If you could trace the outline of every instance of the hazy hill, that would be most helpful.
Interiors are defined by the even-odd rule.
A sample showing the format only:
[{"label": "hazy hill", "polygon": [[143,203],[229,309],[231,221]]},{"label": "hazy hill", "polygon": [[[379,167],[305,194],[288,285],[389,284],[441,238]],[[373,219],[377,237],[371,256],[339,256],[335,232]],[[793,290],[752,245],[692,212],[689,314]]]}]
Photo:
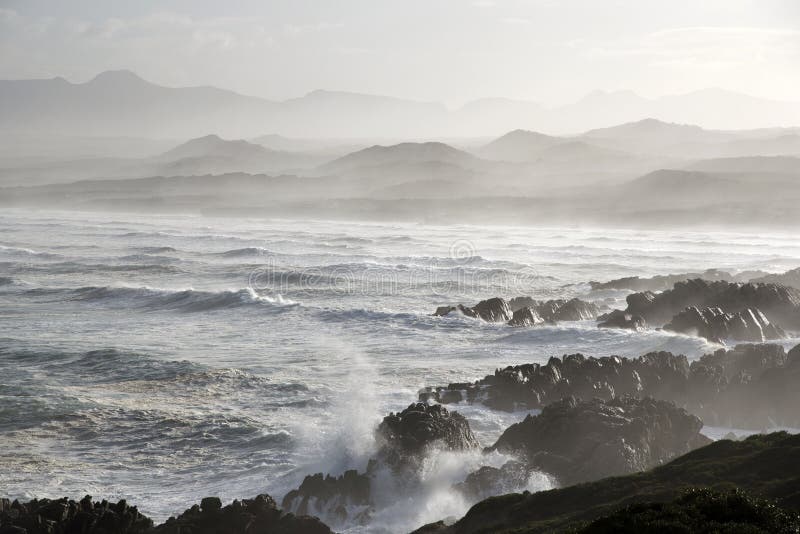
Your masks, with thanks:
[{"label": "hazy hill", "polygon": [[691,170],[717,172],[740,173],[791,173],[800,174],[800,157],[780,156],[754,156],[752,157],[741,157],[721,158],[711,159],[697,162],[687,167]]},{"label": "hazy hill", "polygon": [[510,132],[494,140],[474,152],[479,156],[486,159],[501,161],[519,162],[530,161],[537,159],[541,151],[554,145],[563,142],[562,138],[547,135],[531,131],[518,129]]},{"label": "hazy hill", "polygon": [[344,156],[322,166],[320,170],[324,172],[337,173],[346,173],[361,168],[371,168],[388,165],[399,164],[416,164],[430,162],[437,162],[455,165],[465,168],[473,167],[481,163],[479,159],[467,153],[440,142],[427,142],[423,143],[404,143],[388,146],[376,145]]}]

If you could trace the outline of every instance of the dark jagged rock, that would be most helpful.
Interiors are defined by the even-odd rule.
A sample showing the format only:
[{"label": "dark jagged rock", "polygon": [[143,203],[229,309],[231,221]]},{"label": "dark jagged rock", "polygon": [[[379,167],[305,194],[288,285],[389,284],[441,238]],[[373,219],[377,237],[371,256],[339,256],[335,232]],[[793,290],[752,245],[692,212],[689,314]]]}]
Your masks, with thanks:
[{"label": "dark jagged rock", "polygon": [[[371,477],[365,474],[360,474],[355,470],[351,470],[338,477],[325,476],[321,473],[307,476],[298,489],[290,491],[284,498],[281,505],[283,509],[299,515],[317,515],[334,519],[336,524],[342,524],[349,519],[362,524],[367,522],[372,504],[370,491],[371,485]],[[359,510],[356,517],[351,516],[351,510]]]},{"label": "dark jagged rock", "polygon": [[[756,435],[741,441],[718,441],[679,457],[667,464],[642,473],[610,478],[544,492],[511,494],[489,498],[473,506],[464,517],[452,525],[429,531],[441,534],[492,534],[572,532],[591,521],[613,513],[622,507],[639,503],[666,503],[678,498],[691,488],[702,487],[725,492],[736,486],[753,495],[774,500],[778,506],[793,512],[800,510],[800,473],[797,468],[800,463],[800,436],[780,432],[767,435]],[[739,529],[718,532],[755,532],[751,530]],[[669,532],[695,532],[690,529],[677,529]],[[717,513],[726,511],[725,507],[714,507]],[[629,532],[651,532],[645,530]]]},{"label": "dark jagged rock", "polygon": [[536,309],[540,316],[549,322],[570,321],[577,321],[594,319],[600,314],[600,310],[594,303],[583,301],[576,298],[568,300],[560,299],[547,301],[539,305]]},{"label": "dark jagged rock", "polygon": [[420,401],[434,400],[441,403],[458,402],[478,402],[495,409],[510,411],[521,409],[539,409],[566,396],[588,399],[596,397],[607,400],[620,395],[648,396],[674,402],[701,418],[709,425],[756,429],[778,425],[795,428],[800,427],[800,396],[795,393],[800,387],[800,348],[795,348],[787,355],[782,346],[771,344],[744,344],[703,356],[690,365],[686,357],[665,352],[653,352],[634,359],[616,357],[588,358],[578,354],[550,359],[547,364],[528,364],[506,367],[474,383],[455,383],[441,388],[426,388],[420,392]]},{"label": "dark jagged rock", "polygon": [[534,309],[539,305],[539,301],[529,296],[521,296],[512,298],[509,302],[509,306],[512,312],[516,312],[518,310],[522,308],[529,307]]},{"label": "dark jagged rock", "polygon": [[766,274],[757,278],[749,280],[754,283],[773,283],[788,286],[795,288],[800,289],[800,267],[781,274]]},{"label": "dark jagged rock", "polygon": [[734,275],[728,272],[716,269],[709,269],[701,273],[690,273],[659,275],[648,278],[641,278],[637,276],[627,277],[603,282],[589,281],[592,290],[628,290],[640,292],[645,291],[662,291],[672,288],[676,283],[694,279],[700,279],[711,281],[744,282],[762,280],[750,280],[767,274],[761,271],[748,271]]},{"label": "dark jagged rock", "polygon": [[789,351],[787,355],[787,360],[790,365],[800,365],[800,344]]},{"label": "dark jagged rock", "polygon": [[518,309],[513,312],[513,318],[507,323],[511,326],[535,326],[544,323],[545,321],[534,308],[528,307],[524,307]]},{"label": "dark jagged rock", "polygon": [[493,495],[499,495],[517,491],[526,486],[533,470],[521,461],[509,461],[499,468],[484,466],[467,476],[464,482],[454,485],[453,489],[459,492],[469,500],[473,501],[489,497]]},{"label": "dark jagged rock", "polygon": [[137,507],[128,505],[124,499],[114,504],[106,501],[93,502],[91,496],[86,496],[79,502],[67,499],[39,499],[24,503],[17,501],[10,502],[6,499],[0,499],[0,531],[4,534],[49,534],[74,533],[97,534],[142,534],[152,532],[153,521],[139,513]]},{"label": "dark jagged rock", "polygon": [[287,510],[301,514],[310,513],[317,514],[333,526],[343,525],[347,522],[366,523],[374,510],[374,495],[370,491],[375,477],[383,470],[389,470],[398,486],[410,488],[419,483],[419,468],[430,449],[435,448],[451,451],[459,451],[479,448],[479,443],[472,432],[466,419],[460,413],[448,411],[444,406],[415,403],[401,412],[386,416],[376,430],[376,439],[380,449],[370,461],[365,474],[350,470],[340,477],[325,476],[320,473],[306,477],[299,488],[288,493],[281,504]]},{"label": "dark jagged rock", "polygon": [[706,308],[702,309],[692,306],[674,316],[671,322],[664,326],[664,330],[696,335],[720,343],[728,339],[739,341],[762,342],[783,338],[785,334],[781,328],[770,323],[764,314],[758,309],[747,309],[737,313],[725,313],[721,308]]},{"label": "dark jagged rock", "polygon": [[400,413],[393,413],[383,419],[376,432],[380,446],[376,459],[394,468],[403,467],[414,463],[423,457],[427,449],[434,446],[449,450],[466,450],[478,448],[479,444],[472,432],[466,419],[459,413],[449,411],[441,405],[430,405],[419,402],[411,405]]},{"label": "dark jagged rock", "polygon": [[598,325],[599,328],[611,328],[626,329],[638,331],[644,330],[648,327],[645,319],[640,316],[627,313],[621,310],[615,310],[597,318],[599,322]]},{"label": "dark jagged rock", "polygon": [[736,313],[751,309],[759,309],[772,321],[786,328],[800,328],[800,290],[775,284],[732,283],[723,281],[711,282],[699,279],[676,283],[672,289],[656,294],[648,291],[629,295],[627,299],[628,306],[625,312],[642,316],[651,324],[663,325],[680,312],[691,306],[702,308],[720,308],[728,313]]},{"label": "dark jagged rock", "polygon": [[565,484],[596,480],[604,477],[642,471],[665,462],[712,441],[698,433],[703,425],[702,420],[669,402],[623,396],[607,401],[596,399],[582,401],[569,397],[546,406],[538,416],[527,416],[525,420],[508,428],[490,449],[518,455],[531,467],[552,475]]},{"label": "dark jagged rock", "polygon": [[496,297],[482,301],[473,307],[466,307],[461,304],[454,306],[444,306],[438,307],[434,314],[436,316],[444,316],[457,311],[468,317],[479,318],[488,322],[505,322],[511,319],[512,314],[507,302],[504,299]]},{"label": "dark jagged rock", "polygon": [[567,396],[610,399],[616,395],[651,395],[663,392],[684,393],[689,374],[689,363],[685,356],[674,356],[669,353],[652,353],[633,360],[617,357],[588,358],[580,354],[566,355],[562,358],[550,358],[546,365],[532,364],[506,367],[472,384],[456,383],[443,388],[429,388],[420,392],[420,400],[425,401],[429,399],[444,403],[461,401],[480,402],[492,408],[510,411],[518,409],[536,409]]},{"label": "dark jagged rock", "polygon": [[[537,316],[545,321],[553,323],[561,321],[576,321],[594,319],[599,315],[600,309],[593,303],[574,298],[570,300],[559,299],[540,302],[528,297],[516,297],[509,302],[499,297],[490,299],[479,302],[476,306],[470,308],[461,304],[453,306],[439,306],[434,313],[435,316],[444,316],[454,312],[459,312],[468,317],[479,318],[489,322],[507,322],[513,326],[523,326],[527,322],[533,325],[538,324]],[[514,314],[520,314],[515,320]],[[527,307],[530,312],[523,312]],[[529,317],[527,321],[522,317]]]},{"label": "dark jagged rock", "polygon": [[172,517],[154,530],[158,534],[249,534],[264,533],[287,534],[331,534],[331,529],[315,517],[299,516],[281,511],[269,495],[260,495],[253,499],[236,501],[223,508],[218,498],[204,498],[201,506],[195,505],[177,517]]}]

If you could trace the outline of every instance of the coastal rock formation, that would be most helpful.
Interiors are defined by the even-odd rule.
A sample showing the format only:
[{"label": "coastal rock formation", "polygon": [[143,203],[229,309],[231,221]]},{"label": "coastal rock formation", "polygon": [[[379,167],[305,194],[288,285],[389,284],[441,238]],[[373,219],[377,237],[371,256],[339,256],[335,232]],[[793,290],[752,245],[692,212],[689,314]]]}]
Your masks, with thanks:
[{"label": "coastal rock formation", "polygon": [[533,470],[526,463],[511,460],[499,468],[485,466],[468,475],[464,482],[454,485],[453,489],[459,492],[471,501],[520,490],[526,486]]},{"label": "coastal rock formation", "polygon": [[303,516],[296,516],[290,513],[285,513],[278,508],[274,500],[268,495],[262,494],[253,499],[234,501],[230,505],[223,507],[220,500],[214,497],[202,499],[200,506],[195,505],[177,517],[171,518],[156,528],[156,534],[239,534],[269,532],[285,534],[332,534],[331,529],[315,517]]},{"label": "coastal rock formation", "polygon": [[461,304],[454,306],[444,306],[438,307],[434,314],[436,316],[444,316],[457,311],[468,317],[479,318],[488,322],[505,322],[511,319],[512,313],[506,301],[501,298],[496,297],[479,302],[475,307],[466,307]]},{"label": "coastal rock formation", "polygon": [[615,310],[597,318],[599,322],[598,325],[599,328],[611,328],[626,329],[638,331],[647,329],[647,322],[640,316],[627,313],[621,310]]},{"label": "coastal rock formation", "polygon": [[583,401],[570,397],[548,405],[536,416],[527,416],[525,420],[508,428],[490,449],[518,455],[531,467],[551,474],[564,484],[570,484],[595,480],[609,476],[644,471],[712,441],[699,433],[703,425],[702,420],[669,402],[652,399],[624,396],[605,401],[598,399]]},{"label": "coastal rock formation", "polygon": [[560,321],[577,321],[594,319],[600,314],[600,310],[596,304],[575,298],[569,300],[561,299],[550,300],[541,302],[529,297],[517,297],[509,301],[496,297],[479,302],[476,306],[470,308],[460,304],[453,306],[439,306],[434,313],[435,316],[444,316],[454,312],[459,312],[468,317],[479,318],[489,322],[507,322],[512,326],[531,326],[545,322],[556,323]]},{"label": "coastal rock formation", "polygon": [[[536,493],[524,492],[492,497],[473,506],[462,519],[448,526],[441,522],[424,526],[414,533],[461,534],[491,533],[495,534],[561,532],[577,532],[589,522],[617,511],[620,507],[640,503],[668,503],[696,487],[716,488],[726,491],[734,487],[774,501],[765,510],[773,517],[781,512],[775,505],[793,512],[787,530],[735,528],[723,532],[792,532],[796,530],[797,517],[794,512],[800,511],[800,499],[797,492],[800,482],[797,466],[800,462],[800,436],[778,432],[764,435],[755,435],[741,441],[718,441],[679,457],[667,464],[642,473],[603,479],[593,482]],[[714,506],[715,519],[721,524],[726,514],[733,514],[741,522],[763,520],[765,516],[754,517],[738,508]],[[611,530],[601,532],[651,532],[647,529]],[[684,520],[689,516],[681,511],[673,519]],[[676,532],[695,532],[691,529],[677,529]]]},{"label": "coastal rock formation", "polygon": [[400,413],[392,413],[384,418],[377,429],[376,434],[380,447],[376,459],[394,468],[405,468],[414,464],[422,458],[429,447],[439,447],[446,450],[466,450],[478,448],[479,444],[471,430],[467,421],[461,414],[449,411],[441,405],[430,405],[419,402],[411,405]]},{"label": "coastal rock formation", "polygon": [[628,290],[640,292],[645,291],[657,292],[671,289],[676,283],[694,279],[702,279],[708,281],[720,281],[733,282],[764,281],[768,280],[753,280],[753,278],[766,276],[767,272],[759,271],[746,271],[735,275],[729,272],[716,269],[709,269],[701,273],[687,273],[663,275],[658,275],[648,278],[641,278],[637,276],[625,277],[604,282],[589,281],[592,290]]},{"label": "coastal rock formation", "polygon": [[782,346],[771,344],[743,344],[727,350],[722,349],[702,357],[690,364],[686,357],[665,352],[654,352],[633,359],[616,357],[588,358],[580,354],[566,355],[562,358],[552,358],[545,364],[527,364],[497,369],[493,374],[473,383],[454,383],[444,387],[422,389],[419,395],[421,401],[434,400],[442,403],[461,402],[478,402],[498,410],[539,409],[566,396],[588,399],[597,397],[606,400],[623,395],[648,396],[676,403],[704,420],[707,424],[760,430],[766,426],[779,425],[795,428],[800,427],[800,396],[795,393],[800,387],[800,346],[787,353]]},{"label": "coastal rock formation", "polygon": [[371,477],[365,474],[361,474],[354,470],[349,470],[339,477],[325,476],[321,473],[306,476],[301,485],[298,489],[290,491],[284,498],[281,505],[283,509],[299,515],[325,516],[335,524],[341,524],[349,519],[362,525],[368,521],[371,505],[370,489],[371,485]]},{"label": "coastal rock formation", "polygon": [[336,477],[319,473],[306,477],[299,488],[288,493],[282,501],[282,508],[295,513],[318,515],[334,526],[347,522],[366,523],[373,512],[374,501],[371,489],[374,479],[383,469],[391,472],[398,485],[412,487],[419,482],[419,467],[431,448],[438,448],[450,451],[459,451],[479,448],[479,443],[472,432],[466,419],[460,413],[448,411],[444,406],[414,403],[400,413],[392,413],[385,417],[376,430],[376,439],[379,445],[378,453],[369,462],[366,473],[359,473],[353,470]]},{"label": "coastal rock formation", "polygon": [[88,495],[78,502],[67,499],[41,499],[23,503],[0,498],[0,531],[4,534],[217,534],[273,533],[278,534],[331,534],[331,530],[316,517],[298,516],[281,511],[269,495],[260,495],[253,499],[236,501],[225,507],[218,497],[208,497],[176,517],[171,517],[164,523],[154,527],[152,520],[140,514],[135,506],[129,506],[124,499],[114,504],[106,501],[94,502]]},{"label": "coastal rock formation", "polygon": [[723,281],[711,282],[700,279],[676,283],[672,289],[656,294],[648,291],[632,294],[627,297],[627,313],[643,316],[651,324],[663,325],[680,312],[691,306],[702,308],[720,308],[728,313],[736,313],[751,309],[759,309],[772,321],[785,328],[800,328],[800,290],[776,284],[731,283]]},{"label": "coastal rock formation", "polygon": [[527,306],[518,309],[513,312],[512,319],[507,323],[511,326],[535,326],[544,323],[545,321],[534,308]]},{"label": "coastal rock formation", "polygon": [[727,339],[739,341],[762,342],[783,338],[785,334],[781,328],[772,324],[759,309],[749,309],[736,313],[725,313],[721,308],[706,308],[702,309],[692,306],[676,315],[671,322],[664,326],[664,330],[696,335],[720,343]]},{"label": "coastal rock formation", "polygon": [[114,504],[106,501],[93,502],[92,497],[87,495],[78,502],[66,498],[56,499],[35,499],[26,503],[0,498],[0,531],[4,534],[45,534],[66,533],[107,534],[141,534],[153,532],[153,521],[139,513],[137,507],[128,505],[124,499]]}]

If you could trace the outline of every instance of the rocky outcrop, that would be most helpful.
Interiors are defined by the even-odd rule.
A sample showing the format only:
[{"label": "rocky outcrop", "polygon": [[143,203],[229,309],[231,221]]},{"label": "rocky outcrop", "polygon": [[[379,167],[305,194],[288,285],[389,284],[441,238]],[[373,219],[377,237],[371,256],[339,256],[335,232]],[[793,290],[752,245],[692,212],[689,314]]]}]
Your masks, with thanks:
[{"label": "rocky outcrop", "polygon": [[360,524],[365,524],[369,520],[371,508],[371,476],[359,473],[355,470],[351,470],[338,477],[320,474],[306,476],[301,485],[298,489],[290,491],[284,498],[281,505],[284,510],[300,515],[325,516],[333,524],[344,524],[347,520]]},{"label": "rocky outcrop", "polygon": [[153,521],[139,513],[137,507],[128,505],[125,499],[113,504],[107,501],[93,502],[91,496],[87,496],[77,502],[66,498],[58,499],[36,499],[26,503],[0,498],[0,531],[4,534],[45,534],[66,533],[107,534],[140,534],[153,532]]},{"label": "rocky outcrop", "polygon": [[703,425],[702,420],[669,402],[652,399],[623,396],[607,401],[596,399],[584,401],[569,397],[548,405],[536,416],[527,416],[525,420],[508,428],[490,449],[519,456],[529,467],[549,473],[564,485],[595,480],[609,476],[626,474],[646,470],[712,441],[699,433]]},{"label": "rocky outcrop", "polygon": [[473,434],[466,419],[457,412],[451,412],[441,405],[430,405],[419,402],[411,405],[400,413],[393,413],[383,419],[376,432],[380,446],[376,459],[394,468],[405,468],[423,458],[429,447],[438,447],[442,449],[454,451],[474,449],[479,447],[478,441]]},{"label": "rocky outcrop", "polygon": [[627,313],[621,310],[616,310],[602,315],[597,318],[599,328],[610,328],[627,329],[637,331],[645,330],[647,326],[645,319],[640,316]]},{"label": "rocky outcrop", "polygon": [[629,295],[627,299],[628,306],[625,312],[644,317],[650,324],[663,325],[676,315],[687,308],[694,306],[700,308],[720,308],[728,313],[736,313],[751,309],[759,309],[773,322],[785,328],[800,328],[800,290],[776,284],[731,283],[723,281],[711,282],[700,279],[676,283],[672,289],[656,294],[648,291]]},{"label": "rocky outcrop", "polygon": [[521,490],[526,486],[533,470],[524,462],[516,461],[509,461],[499,468],[489,466],[485,466],[468,475],[464,482],[454,485],[453,489],[465,496],[468,500],[473,501],[495,495],[499,495]]},{"label": "rocky outcrop", "polygon": [[203,499],[200,506],[194,506],[175,518],[171,518],[155,529],[157,534],[245,534],[266,532],[279,534],[331,534],[331,529],[315,517],[299,516],[281,511],[270,495],[260,495],[253,499],[237,501],[223,507],[221,501],[214,497]]},{"label": "rocky outcrop", "polygon": [[479,448],[479,443],[472,432],[466,419],[457,412],[452,412],[440,405],[429,405],[425,403],[414,403],[400,413],[392,413],[385,417],[376,430],[376,438],[379,448],[374,458],[370,460],[365,474],[350,470],[339,477],[325,476],[320,473],[306,477],[299,488],[291,491],[284,497],[282,505],[286,510],[302,514],[308,513],[318,515],[334,527],[347,523],[367,523],[374,510],[374,496],[371,489],[375,477],[388,469],[398,487],[412,488],[419,483],[420,467],[428,452],[434,448],[450,451],[461,451]]},{"label": "rocky outcrop", "polygon": [[568,300],[560,299],[547,301],[538,305],[536,309],[540,316],[548,322],[571,321],[589,320],[594,319],[600,314],[600,310],[594,303],[583,301],[576,298]]},{"label": "rocky outcrop", "polygon": [[150,519],[140,514],[135,506],[130,506],[123,500],[113,504],[106,501],[94,502],[88,495],[78,502],[64,498],[55,500],[47,499],[34,500],[24,503],[0,498],[0,533],[5,534],[223,534],[249,534],[262,533],[289,534],[331,534],[331,530],[316,518],[285,513],[278,508],[274,500],[269,495],[259,495],[256,499],[236,501],[224,508],[220,499],[215,497],[204,498],[199,506],[195,505],[177,517],[172,517],[162,524],[155,527]]},{"label": "rocky outcrop", "polygon": [[444,387],[423,389],[419,395],[421,400],[433,400],[444,403],[459,402],[478,402],[499,410],[539,409],[566,396],[588,399],[596,397],[606,400],[623,395],[644,396],[675,402],[711,425],[756,429],[777,425],[800,428],[800,395],[795,394],[800,387],[800,346],[787,353],[782,346],[771,344],[742,344],[730,349],[721,349],[690,364],[686,357],[665,352],[653,352],[634,359],[616,357],[588,358],[579,354],[550,359],[546,364],[528,364],[497,369],[495,373],[473,383],[454,383]]},{"label": "rocky outcrop", "polygon": [[621,278],[604,282],[589,281],[592,290],[628,290],[640,292],[645,291],[651,291],[655,292],[662,291],[672,288],[676,283],[694,279],[702,279],[708,281],[744,282],[761,280],[750,280],[755,277],[761,277],[768,274],[762,271],[747,271],[737,274],[715,269],[709,269],[703,272],[662,275],[658,275],[648,278],[641,278],[637,276]]},{"label": "rocky outcrop", "polygon": [[690,307],[675,316],[668,324],[664,326],[664,330],[672,331],[700,336],[715,342],[721,343],[727,340],[761,342],[783,338],[785,334],[781,328],[772,324],[759,309],[749,309],[736,313],[725,313],[721,308],[704,308]]},{"label": "rocky outcrop", "polygon": [[517,297],[508,302],[501,298],[494,298],[482,301],[475,306],[470,308],[461,304],[453,306],[441,306],[434,312],[434,316],[443,316],[457,312],[469,317],[479,318],[489,322],[507,322],[512,326],[531,326],[545,322],[556,323],[560,321],[577,321],[594,319],[600,314],[600,310],[596,304],[575,298],[569,300],[561,299],[550,300],[541,302],[528,297]]},{"label": "rocky outcrop", "polygon": [[[541,492],[526,492],[496,496],[473,505],[465,516],[453,524],[433,523],[420,529],[414,533],[460,534],[565,533],[576,533],[594,519],[612,514],[622,506],[640,503],[667,503],[685,494],[687,490],[697,487],[716,488],[724,491],[736,487],[773,501],[763,509],[765,514],[746,511],[723,504],[715,504],[710,507],[714,523],[699,525],[708,531],[731,532],[795,532],[798,518],[795,514],[786,529],[773,527],[757,528],[748,524],[773,517],[783,509],[798,511],[800,506],[797,489],[800,485],[800,475],[797,468],[800,462],[800,435],[775,433],[766,435],[755,435],[741,441],[718,441],[679,457],[667,464],[642,473],[602,479],[598,481]],[[671,532],[698,532],[682,523],[692,516],[683,511],[674,511],[669,518],[648,528],[640,523],[632,528],[614,527],[599,531],[606,533],[666,532],[672,526]],[[725,517],[732,515],[738,525],[726,525]],[[652,519],[657,515],[647,514]]]},{"label": "rocky outcrop", "polygon": [[443,306],[438,308],[434,313],[435,316],[444,316],[454,312],[459,312],[468,317],[479,318],[488,322],[505,322],[511,319],[512,313],[507,302],[501,298],[496,297],[479,302],[475,307],[467,307],[461,304],[454,306]]},{"label": "rocky outcrop", "polygon": [[534,308],[527,306],[518,309],[513,312],[512,319],[507,323],[511,326],[535,326],[544,323],[545,321]]},{"label": "rocky outcrop", "polygon": [[648,354],[635,359],[616,357],[588,358],[580,354],[566,355],[562,358],[550,358],[547,364],[527,364],[497,369],[494,374],[473,383],[456,383],[440,388],[430,388],[420,391],[420,401],[432,400],[444,403],[465,401],[470,402],[480,402],[492,408],[509,411],[521,409],[537,409],[568,396],[609,399],[623,395],[657,395],[673,391],[680,394],[685,390],[691,366],[685,356],[675,356],[670,353],[661,352]]}]

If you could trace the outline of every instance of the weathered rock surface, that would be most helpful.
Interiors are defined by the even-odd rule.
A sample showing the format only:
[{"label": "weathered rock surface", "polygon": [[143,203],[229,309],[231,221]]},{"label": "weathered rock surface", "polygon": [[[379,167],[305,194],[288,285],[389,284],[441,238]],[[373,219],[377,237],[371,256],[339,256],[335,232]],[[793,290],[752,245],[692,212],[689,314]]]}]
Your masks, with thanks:
[{"label": "weathered rock surface", "polygon": [[440,306],[433,314],[437,316],[444,316],[457,311],[468,317],[479,318],[488,322],[505,322],[511,319],[512,313],[509,307],[508,302],[501,298],[497,297],[479,302],[475,307],[467,307],[461,304],[454,306]]},{"label": "weathered rock surface", "polygon": [[362,524],[368,522],[371,505],[371,485],[372,477],[366,474],[360,474],[355,470],[351,470],[338,477],[325,476],[321,473],[306,476],[301,485],[298,489],[290,491],[284,498],[281,505],[284,510],[300,515],[324,516],[334,524],[342,524],[349,520]]},{"label": "weathered rock surface", "polygon": [[726,313],[720,308],[706,308],[702,309],[692,306],[676,315],[670,322],[664,326],[664,330],[696,335],[720,343],[728,339],[738,341],[762,342],[784,338],[786,333],[779,327],[772,324],[760,310],[749,308],[737,313]]},{"label": "weathered rock surface", "polygon": [[774,284],[732,283],[723,281],[711,282],[700,279],[676,283],[672,289],[656,294],[648,291],[632,294],[627,297],[627,307],[626,312],[644,317],[650,324],[663,325],[674,316],[689,307],[708,308],[720,308],[728,313],[736,313],[751,309],[759,309],[772,321],[784,328],[800,328],[800,290],[785,286]]},{"label": "weathered rock surface", "polygon": [[648,327],[645,319],[640,316],[627,313],[621,310],[615,310],[597,318],[599,328],[611,328],[626,329],[638,331],[644,330]]},{"label": "weathered rock surface", "polygon": [[466,316],[482,319],[489,322],[506,322],[513,326],[532,326],[542,322],[577,321],[594,319],[600,314],[600,310],[596,304],[575,298],[569,300],[561,299],[550,300],[541,302],[528,297],[517,297],[508,301],[497,297],[479,302],[476,306],[470,308],[460,304],[453,306],[440,306],[433,314],[437,316],[443,316],[455,312],[459,312]]},{"label": "weathered rock surface", "polygon": [[286,510],[302,514],[311,513],[318,515],[334,527],[349,522],[366,523],[374,511],[374,496],[371,490],[375,477],[383,470],[389,470],[399,487],[413,488],[419,481],[419,470],[426,455],[433,448],[451,451],[459,451],[479,448],[479,443],[472,432],[466,419],[458,413],[449,411],[444,406],[414,403],[401,412],[386,416],[376,430],[376,438],[379,448],[374,458],[370,460],[366,473],[350,471],[339,477],[325,476],[320,473],[306,477],[299,488],[288,493],[281,503]]},{"label": "weathered rock surface", "polygon": [[700,273],[687,273],[663,275],[659,275],[648,278],[641,278],[637,276],[621,278],[604,282],[589,281],[592,290],[612,290],[651,291],[656,292],[671,289],[676,283],[694,279],[701,279],[709,281],[745,282],[762,280],[751,280],[756,277],[762,277],[768,274],[762,271],[746,271],[738,274],[734,274],[716,269],[709,269]]},{"label": "weathered rock surface", "polygon": [[218,497],[203,498],[200,505],[195,505],[177,517],[172,517],[162,524],[155,527],[150,519],[140,514],[135,506],[130,506],[123,500],[116,503],[94,502],[88,495],[78,502],[64,498],[55,500],[45,499],[35,500],[25,503],[0,498],[0,531],[4,534],[255,534],[260,533],[283,534],[331,534],[331,530],[315,517],[297,516],[281,511],[269,495],[260,495],[254,499],[238,501],[224,507]]},{"label": "weathered rock surface", "polygon": [[281,511],[270,495],[260,495],[255,498],[237,501],[223,507],[220,500],[214,497],[203,499],[200,506],[194,506],[175,518],[171,518],[155,529],[157,534],[251,534],[264,533],[287,534],[331,534],[331,529],[315,517],[299,516]]},{"label": "weathered rock surface", "polygon": [[[796,466],[800,464],[800,435],[774,433],[766,435],[755,435],[741,441],[719,441],[679,457],[667,464],[642,473],[610,478],[544,492],[507,494],[482,501],[471,508],[463,518],[449,526],[439,523],[432,523],[414,532],[445,534],[501,534],[570,532],[575,533],[588,522],[615,512],[622,506],[646,502],[665,503],[679,497],[691,488],[702,487],[728,491],[733,486],[776,501],[762,508],[768,515],[716,504],[709,508],[715,521],[704,526],[710,532],[796,532],[797,515],[786,528],[752,528],[756,522],[775,515],[780,511],[775,505],[793,511],[800,511],[800,475]],[[617,526],[601,531],[609,533],[680,532],[685,533],[698,531],[684,524],[689,515],[684,510],[672,513],[669,521],[656,523],[653,528],[621,529]],[[725,525],[725,518],[732,515],[738,525]]]},{"label": "weathered rock surface", "polygon": [[508,428],[490,449],[506,453],[517,454],[531,467],[553,475],[564,485],[595,480],[609,476],[626,474],[646,470],[712,441],[699,433],[703,425],[702,420],[669,402],[652,399],[623,396],[607,401],[599,399],[584,401],[569,397],[548,405],[536,416],[527,416],[525,420]]},{"label": "weathered rock surface", "polygon": [[404,468],[415,463],[424,456],[429,447],[438,447],[442,449],[454,451],[479,448],[478,442],[471,430],[467,421],[461,414],[449,411],[440,404],[430,405],[419,402],[411,405],[400,413],[393,413],[383,419],[376,432],[380,447],[376,459],[394,468]]},{"label": "weathered rock surface", "polygon": [[533,470],[526,463],[511,460],[499,468],[485,466],[468,475],[464,482],[454,485],[453,489],[459,492],[471,501],[489,497],[493,495],[499,495],[517,491],[526,486]]},{"label": "weathered rock surface", "polygon": [[544,323],[545,321],[534,308],[528,306],[514,310],[512,318],[508,323],[511,326],[535,326]]},{"label": "weathered rock surface", "polygon": [[63,533],[120,534],[136,534],[153,532],[153,521],[139,513],[137,507],[128,505],[124,499],[114,504],[106,501],[94,502],[89,495],[77,502],[66,498],[58,499],[39,499],[24,503],[0,498],[0,531],[4,534],[48,534]]},{"label": "weathered rock surface", "polygon": [[547,364],[529,364],[507,367],[473,383],[455,383],[445,387],[423,389],[420,393],[420,400],[435,400],[442,403],[461,402],[478,402],[499,410],[539,409],[566,396],[588,399],[596,397],[606,400],[623,395],[646,396],[674,402],[703,419],[707,424],[759,430],[776,425],[800,428],[800,376],[800,346],[787,353],[782,346],[771,344],[743,344],[727,350],[722,349],[704,356],[690,364],[685,356],[662,352],[650,353],[634,359],[616,357],[588,358],[579,354],[550,359]]}]

